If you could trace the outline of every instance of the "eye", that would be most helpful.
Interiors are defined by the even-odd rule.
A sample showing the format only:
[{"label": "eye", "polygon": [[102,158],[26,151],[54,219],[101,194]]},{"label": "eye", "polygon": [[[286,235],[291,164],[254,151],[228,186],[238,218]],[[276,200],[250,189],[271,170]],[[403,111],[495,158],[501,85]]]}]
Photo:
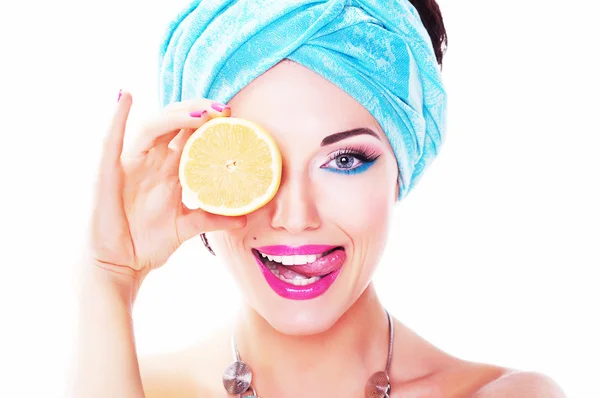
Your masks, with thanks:
[{"label": "eye", "polygon": [[357,167],[364,163],[356,156],[351,154],[340,154],[333,159],[328,162],[329,167],[332,167],[334,162],[337,168],[342,169],[350,169],[354,167]]},{"label": "eye", "polygon": [[369,168],[379,156],[379,154],[372,150],[367,148],[348,148],[339,150],[329,155],[329,161],[320,167],[331,171],[344,173],[348,174],[363,171]]}]

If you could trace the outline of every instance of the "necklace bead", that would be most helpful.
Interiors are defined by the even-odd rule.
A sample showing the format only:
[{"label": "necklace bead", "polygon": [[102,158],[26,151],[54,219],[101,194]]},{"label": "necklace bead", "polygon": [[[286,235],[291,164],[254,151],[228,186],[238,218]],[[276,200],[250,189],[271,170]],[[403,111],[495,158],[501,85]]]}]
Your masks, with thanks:
[{"label": "necklace bead", "polygon": [[251,383],[252,375],[251,371],[247,364],[241,361],[233,361],[225,370],[223,376],[223,383],[226,390],[229,394],[241,394],[245,392],[249,389]]},{"label": "necklace bead", "polygon": [[389,377],[387,372],[381,371],[377,372],[370,377],[365,388],[365,398],[384,398],[388,395],[390,388]]}]

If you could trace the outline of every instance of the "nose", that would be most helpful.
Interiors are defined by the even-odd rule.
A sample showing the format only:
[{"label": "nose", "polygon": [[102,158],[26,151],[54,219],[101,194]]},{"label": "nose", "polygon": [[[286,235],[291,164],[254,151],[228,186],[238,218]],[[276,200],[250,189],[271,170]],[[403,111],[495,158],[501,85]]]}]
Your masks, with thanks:
[{"label": "nose", "polygon": [[271,226],[276,229],[284,229],[292,234],[297,234],[307,230],[315,229],[319,227],[321,223],[315,198],[311,191],[309,178],[306,172],[302,171],[287,173],[284,171],[278,192],[270,203],[271,207]]}]

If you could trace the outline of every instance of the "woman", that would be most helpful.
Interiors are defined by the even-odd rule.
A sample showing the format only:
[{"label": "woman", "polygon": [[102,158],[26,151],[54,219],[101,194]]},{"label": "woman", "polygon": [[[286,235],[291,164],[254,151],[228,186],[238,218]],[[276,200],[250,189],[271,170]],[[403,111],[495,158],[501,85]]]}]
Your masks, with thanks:
[{"label": "woman", "polygon": [[[132,95],[122,92],[103,150],[81,299],[79,358],[73,392],[78,397],[220,397],[246,395],[266,397],[539,397],[562,397],[560,389],[545,376],[460,360],[432,346],[386,312],[370,281],[386,242],[388,225],[395,202],[405,197],[438,151],[444,135],[445,95],[440,75],[446,33],[439,10],[434,0],[357,1],[195,1],[171,23],[161,51],[160,86],[164,110],[146,125],[132,147],[122,148]],[[133,339],[131,313],[137,292],[147,273],[161,266],[184,241],[200,234],[209,250],[229,267],[246,300],[240,318],[219,334],[185,351],[138,362]],[[222,217],[183,207],[177,169],[183,145],[192,132],[211,118],[232,116],[253,120],[272,134],[283,155],[283,177],[278,193],[269,203],[245,217]]]}]

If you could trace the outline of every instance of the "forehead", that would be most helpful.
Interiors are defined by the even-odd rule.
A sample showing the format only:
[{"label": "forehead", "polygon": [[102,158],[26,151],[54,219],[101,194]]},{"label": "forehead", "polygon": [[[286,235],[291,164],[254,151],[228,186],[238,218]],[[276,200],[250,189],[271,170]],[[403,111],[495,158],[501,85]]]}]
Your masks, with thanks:
[{"label": "forehead", "polygon": [[279,137],[284,131],[286,137],[302,137],[313,136],[317,139],[333,133],[358,127],[369,127],[383,138],[383,134],[377,122],[365,108],[347,93],[320,75],[301,65],[288,60],[279,63],[250,83],[234,96],[229,103],[232,107],[232,116],[247,118],[260,124]]}]

